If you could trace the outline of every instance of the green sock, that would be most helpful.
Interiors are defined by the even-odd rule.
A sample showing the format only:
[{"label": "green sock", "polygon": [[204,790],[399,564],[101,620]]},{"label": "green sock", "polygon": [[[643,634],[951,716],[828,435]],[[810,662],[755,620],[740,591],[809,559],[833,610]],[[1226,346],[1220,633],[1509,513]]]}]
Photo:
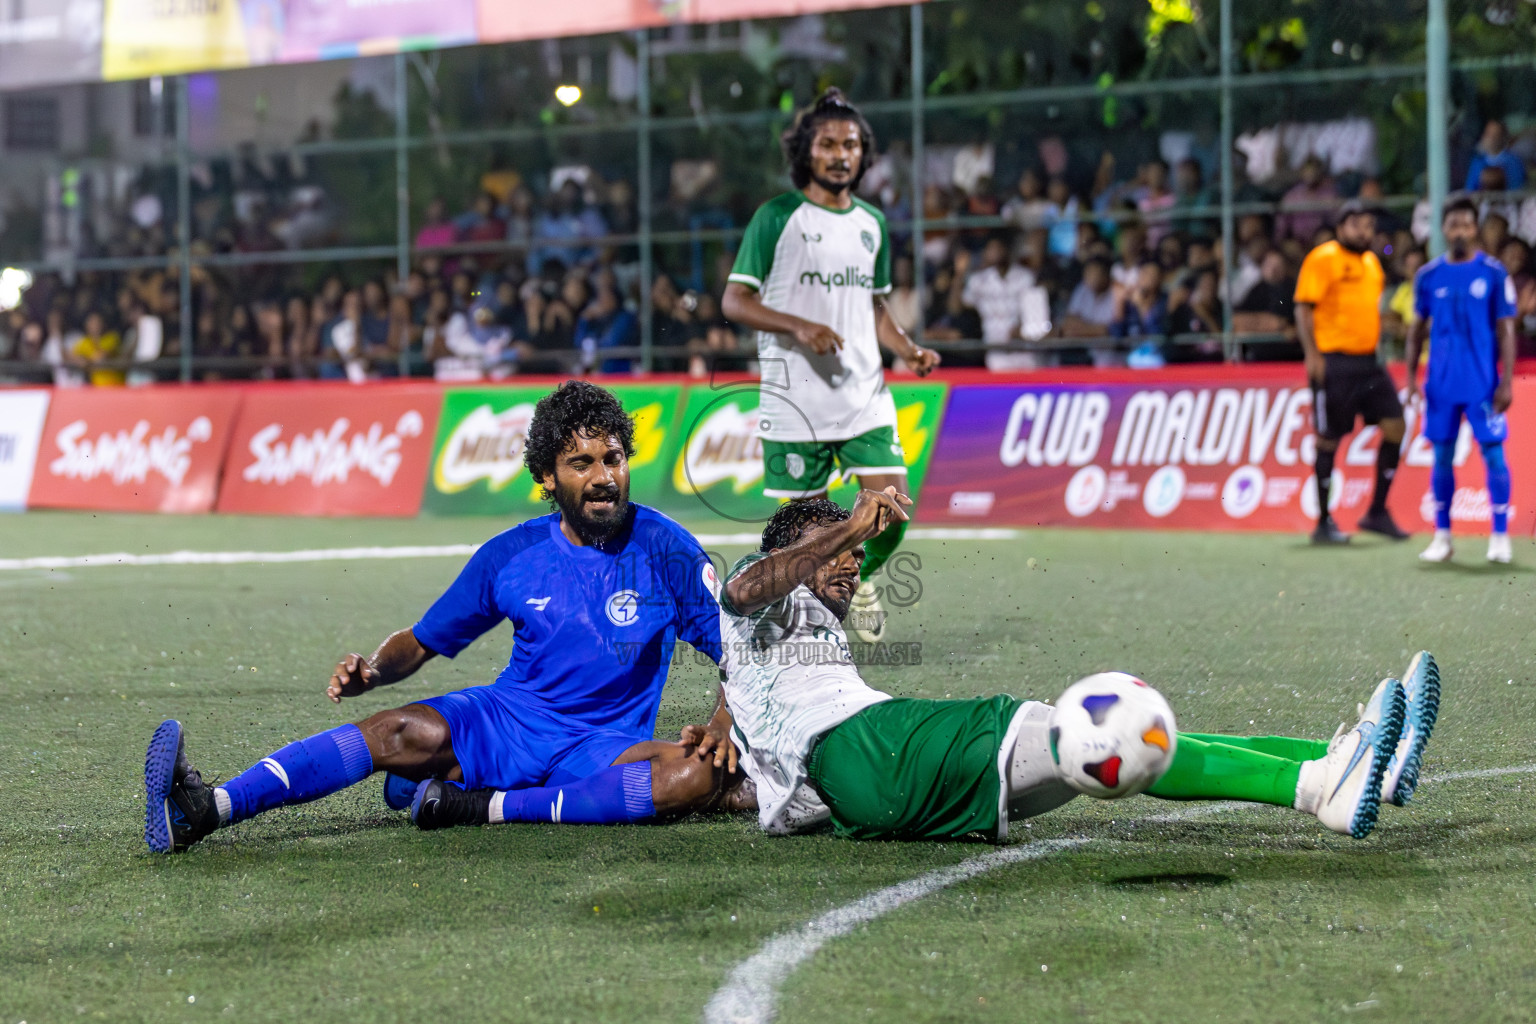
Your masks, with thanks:
[{"label": "green sock", "polygon": [[1149,795],[1172,800],[1243,800],[1289,807],[1294,806],[1300,767],[1300,761],[1228,743],[1226,737],[1209,737],[1179,733],[1175,757],[1168,771],[1147,791]]},{"label": "green sock", "polygon": [[1327,754],[1328,741],[1277,736],[1239,737],[1209,734],[1180,733],[1180,737],[1187,735],[1200,740],[1253,750],[1292,760],[1301,761],[1318,759]]},{"label": "green sock", "polygon": [[891,524],[882,532],[865,543],[865,556],[860,570],[861,581],[871,579],[886,562],[899,546],[908,526],[908,521],[903,520]]}]

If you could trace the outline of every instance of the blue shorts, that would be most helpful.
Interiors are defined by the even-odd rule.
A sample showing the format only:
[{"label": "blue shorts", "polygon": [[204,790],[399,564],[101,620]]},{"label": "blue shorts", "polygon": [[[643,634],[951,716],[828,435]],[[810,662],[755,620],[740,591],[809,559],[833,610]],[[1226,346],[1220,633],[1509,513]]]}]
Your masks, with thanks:
[{"label": "blue shorts", "polygon": [[1438,401],[1426,395],[1423,430],[1422,435],[1432,443],[1451,443],[1457,439],[1463,415],[1470,425],[1474,436],[1480,445],[1499,443],[1507,439],[1508,427],[1505,415],[1494,411],[1491,397],[1480,402]]},{"label": "blue shorts", "polygon": [[501,790],[567,784],[610,766],[626,749],[653,738],[590,725],[566,716],[536,708],[513,698],[506,687],[485,684],[414,702],[434,709],[447,719],[454,753],[462,771],[464,787],[471,789],[490,786]]}]

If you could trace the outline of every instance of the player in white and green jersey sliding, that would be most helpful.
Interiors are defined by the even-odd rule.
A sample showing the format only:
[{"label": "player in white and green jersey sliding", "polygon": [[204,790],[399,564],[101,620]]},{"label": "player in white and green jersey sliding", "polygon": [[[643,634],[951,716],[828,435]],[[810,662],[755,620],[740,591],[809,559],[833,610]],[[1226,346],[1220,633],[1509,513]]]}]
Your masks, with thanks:
[{"label": "player in white and green jersey sliding", "polygon": [[[891,244],[883,213],[853,195],[873,153],[874,139],[867,122],[837,89],[829,89],[810,107],[800,112],[781,140],[795,189],[760,206],[749,224],[722,300],[725,316],[756,331],[761,372],[760,417],[766,496],[795,500],[824,498],[832,479],[858,477],[861,487],[908,494],[905,457],[898,439],[895,403],[884,381],[880,348],[885,346],[922,377],[939,364],[939,354],[915,344],[888,313],[882,297],[891,290]],[[849,623],[866,643],[883,639],[885,618],[872,579],[902,541],[905,517],[868,543]]]},{"label": "player in white and green jersey sliding", "polygon": [[[761,550],[739,561],[720,590],[723,694],[737,755],[755,792],[761,827],[772,833],[798,832],[829,822],[838,835],[860,838],[950,838],[978,832],[1002,840],[1010,820],[1047,812],[1077,795],[1057,774],[1048,739],[1050,706],[1003,695],[973,700],[898,699],[867,686],[853,664],[840,623],[857,588],[865,543],[905,516],[910,502],[890,486],[882,492],[861,490],[850,513],[826,499],[782,506],[765,528]],[[1414,656],[1403,681],[1384,679],[1360,713],[1358,725],[1327,740],[1179,733],[1172,765],[1147,792],[1171,800],[1244,800],[1297,808],[1334,831],[1362,838],[1374,828],[1381,800],[1401,804],[1411,795],[1439,704],[1439,672],[1428,652]]]}]

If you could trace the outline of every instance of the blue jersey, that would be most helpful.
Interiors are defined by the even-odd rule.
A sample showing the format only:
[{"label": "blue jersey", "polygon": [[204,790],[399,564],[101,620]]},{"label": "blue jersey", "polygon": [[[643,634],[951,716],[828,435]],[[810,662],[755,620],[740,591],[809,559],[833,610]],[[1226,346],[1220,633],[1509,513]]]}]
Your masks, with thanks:
[{"label": "blue jersey", "polygon": [[678,524],[653,509],[634,504],[630,524],[602,548],[573,545],[562,532],[558,513],[533,519],[490,539],[473,555],[456,580],[412,629],[419,643],[450,658],[505,619],[515,625],[515,649],[493,687],[508,700],[591,726],[651,736],[677,638],[685,641],[718,662],[720,655],[719,606],[712,590],[716,574],[696,540]]},{"label": "blue jersey", "polygon": [[1498,384],[1499,345],[1497,321],[1516,315],[1516,297],[1512,280],[1499,262],[1481,251],[1465,262],[1453,263],[1440,256],[1421,268],[1415,283],[1415,311],[1420,318],[1430,318],[1429,362],[1425,386],[1426,399],[1433,402],[1477,403],[1490,399]]}]

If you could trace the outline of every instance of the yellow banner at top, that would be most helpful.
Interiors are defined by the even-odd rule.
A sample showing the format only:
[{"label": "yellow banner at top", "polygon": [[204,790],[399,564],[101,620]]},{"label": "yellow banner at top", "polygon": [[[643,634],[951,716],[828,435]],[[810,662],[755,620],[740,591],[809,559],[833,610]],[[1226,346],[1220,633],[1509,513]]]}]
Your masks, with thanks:
[{"label": "yellow banner at top", "polygon": [[[112,80],[247,66],[252,63],[240,4],[235,0],[106,0],[104,8],[102,77]],[[262,7],[260,1],[247,6]]]}]

